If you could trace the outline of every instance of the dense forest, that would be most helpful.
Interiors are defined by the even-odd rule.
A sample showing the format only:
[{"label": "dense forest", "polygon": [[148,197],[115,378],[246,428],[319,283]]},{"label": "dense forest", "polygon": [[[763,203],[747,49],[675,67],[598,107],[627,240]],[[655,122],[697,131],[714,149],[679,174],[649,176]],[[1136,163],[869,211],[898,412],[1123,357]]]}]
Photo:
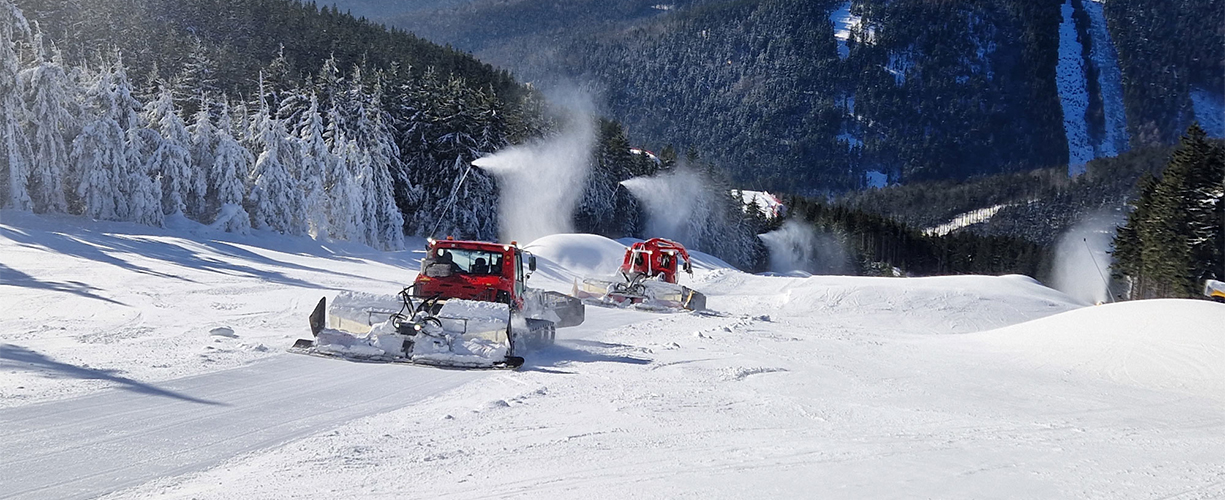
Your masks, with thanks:
[{"label": "dense forest", "polygon": [[960,274],[1023,274],[1043,279],[1049,275],[1052,255],[1051,246],[1012,236],[986,235],[964,232],[940,235],[927,234],[914,227],[883,216],[811,199],[793,197],[788,199],[792,220],[801,221],[816,231],[833,239],[839,251],[847,254],[850,274],[896,276],[902,275],[917,276]]},{"label": "dense forest", "polygon": [[1070,179],[1063,168],[1038,169],[1026,172],[977,177],[963,182],[945,181],[930,181],[848,193],[835,199],[836,204],[886,217],[916,228],[935,228],[963,214],[993,207],[1000,207],[991,216],[958,230],[983,235],[1013,236],[1042,244],[1052,244],[1059,235],[1079,221],[1093,214],[1120,211],[1136,196],[1138,183],[1142,177],[1159,173],[1170,156],[1171,148],[1161,146],[1134,149],[1115,158],[1100,158],[1089,163],[1083,175]]},{"label": "dense forest", "polygon": [[[904,2],[880,0],[693,0],[662,3],[631,0],[564,2],[508,2],[492,0],[454,0],[409,7],[364,0],[332,0],[337,5],[352,6],[380,20],[458,46],[544,87],[560,82],[585,82],[605,92],[608,116],[625,124],[632,140],[654,148],[667,143],[699,149],[743,185],[813,194],[851,190],[866,185],[865,173],[886,173],[890,182],[954,179],[1068,165],[1069,153],[1056,79],[1063,0]],[[1127,133],[1133,146],[1172,145],[1194,117],[1192,98],[1221,99],[1225,69],[1225,11],[1220,0],[1179,0],[1173,3],[1121,0],[1105,3],[1105,16],[1121,68]],[[1103,105],[1095,64],[1085,64],[1089,97],[1087,116],[1092,137],[1101,136]],[[1070,0],[1076,10],[1076,37],[1090,58],[1087,0]],[[851,26],[837,26],[830,15],[846,8]],[[837,45],[835,32],[849,30],[845,44]]]},{"label": "dense forest", "polygon": [[[560,133],[559,111],[533,90],[467,55],[333,11],[286,0],[168,2],[151,0],[11,3],[1,0],[0,104],[5,130],[0,152],[2,207],[156,225],[181,217],[230,231],[256,229],[360,242],[386,249],[402,248],[405,235],[451,234],[460,238],[498,239],[498,182],[470,162],[505,148]],[[659,171],[632,154],[620,124],[603,120],[575,221],[578,230],[618,237],[642,235],[644,210],[619,187],[621,181]],[[748,267],[759,244],[739,203],[725,194],[695,213],[691,245]],[[727,238],[704,237],[714,231]],[[712,173],[710,185],[722,186]]]},{"label": "dense forest", "polygon": [[1118,51],[1124,78],[1125,104],[1127,108],[1129,132],[1133,141],[1142,144],[1174,144],[1194,117],[1191,105],[1194,91],[1209,92],[1218,96],[1225,88],[1225,3],[1221,0],[1172,0],[1157,2],[1146,0],[1112,0],[1104,3],[1105,14]]}]

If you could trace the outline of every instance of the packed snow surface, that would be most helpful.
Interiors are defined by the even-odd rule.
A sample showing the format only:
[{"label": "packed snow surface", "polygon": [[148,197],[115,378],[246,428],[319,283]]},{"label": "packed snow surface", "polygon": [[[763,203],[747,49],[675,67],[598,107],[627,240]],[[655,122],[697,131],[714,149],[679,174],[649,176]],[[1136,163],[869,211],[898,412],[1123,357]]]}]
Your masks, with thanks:
[{"label": "packed snow surface", "polygon": [[1074,15],[1075,10],[1071,0],[1065,0],[1061,8],[1062,20],[1059,29],[1059,57],[1056,70],[1056,81],[1062,107],[1065,131],[1069,152],[1069,175],[1078,175],[1085,171],[1085,164],[1094,158],[1094,151],[1089,135],[1086,114],[1089,104],[1089,96],[1082,44],[1078,37]]},{"label": "packed snow surface", "polygon": [[1225,138],[1225,96],[1218,92],[1214,92],[1203,89],[1192,89],[1190,96],[1196,120],[1210,137],[1219,138]]},{"label": "packed snow surface", "polygon": [[761,191],[744,190],[740,192],[741,199],[746,206],[750,205],[755,206],[762,215],[767,218],[774,218],[779,217],[785,214],[786,208],[784,204],[774,195],[768,192]]},{"label": "packed snow surface", "polygon": [[[0,211],[0,365],[0,498],[480,498],[491,497],[574,498],[899,498],[1216,498],[1225,495],[1225,331],[1225,306],[1203,301],[1158,300],[1088,307],[1025,276],[966,276],[927,278],[789,277],[748,275],[700,255],[694,278],[682,282],[706,294],[712,314],[667,314],[589,307],[583,326],[557,330],[558,344],[525,354],[528,362],[516,371],[467,371],[343,361],[286,353],[293,339],[309,335],[305,318],[319,298],[347,289],[392,294],[416,275],[418,253],[392,253],[255,232],[241,237],[197,229],[164,230]],[[539,257],[530,285],[567,291],[574,278],[619,262],[626,244],[590,235],[553,235],[525,246]]]},{"label": "packed snow surface", "polygon": [[942,236],[971,225],[988,221],[1000,210],[1006,207],[1006,203],[989,207],[975,210],[960,214],[954,217],[949,222],[933,227],[924,229],[923,233],[929,235]]},{"label": "packed snow surface", "polygon": [[1082,3],[1090,21],[1088,31],[1090,38],[1090,58],[1097,71],[1099,88],[1102,101],[1104,120],[1104,132],[1096,149],[1096,157],[1112,157],[1129,150],[1125,108],[1123,98],[1122,73],[1119,65],[1117,52],[1108,29],[1104,11],[1105,0],[1089,0]]},{"label": "packed snow surface", "polygon": [[838,47],[838,54],[841,59],[849,58],[850,50],[847,42],[850,38],[852,34],[852,29],[856,28],[862,23],[862,18],[851,13],[852,2],[848,0],[832,11],[829,17],[835,28],[834,32]]}]

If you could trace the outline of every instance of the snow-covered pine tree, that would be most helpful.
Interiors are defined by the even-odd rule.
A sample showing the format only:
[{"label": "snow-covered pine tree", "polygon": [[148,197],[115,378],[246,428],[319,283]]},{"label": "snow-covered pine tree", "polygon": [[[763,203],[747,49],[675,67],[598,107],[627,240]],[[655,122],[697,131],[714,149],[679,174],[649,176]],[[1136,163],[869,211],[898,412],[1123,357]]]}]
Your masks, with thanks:
[{"label": "snow-covered pine tree", "polygon": [[[301,113],[305,112],[309,105],[311,90],[303,88],[298,84],[297,77],[293,64],[286,55],[283,44],[278,50],[278,54],[268,65],[264,71],[264,83],[270,105],[276,106],[274,116],[291,128],[300,122]],[[290,130],[291,135],[297,136],[297,130]]]},{"label": "snow-covered pine tree", "polygon": [[355,67],[344,99],[350,117],[341,124],[347,126],[345,134],[355,142],[360,154],[348,158],[348,165],[353,175],[353,188],[360,199],[356,209],[362,222],[363,232],[358,240],[370,246],[377,246],[377,235],[374,175],[375,168],[369,145],[371,141],[372,127],[362,84],[362,75],[359,67]]},{"label": "snow-covered pine tree", "polygon": [[256,161],[251,177],[252,188],[250,193],[251,213],[256,228],[271,230],[287,234],[300,234],[304,232],[300,225],[301,192],[286,163],[292,153],[284,147],[288,140],[288,133],[280,120],[274,117],[265,97],[263,79],[261,74],[260,108],[253,122],[253,129],[258,132],[261,152]]},{"label": "snow-covered pine tree", "polygon": [[329,213],[329,226],[333,237],[354,242],[361,241],[365,233],[365,222],[362,216],[362,197],[355,184],[354,166],[360,162],[361,153],[355,141],[348,140],[343,134],[336,134],[329,149],[335,160],[332,164],[328,177]]},{"label": "snow-covered pine tree", "polygon": [[403,182],[407,182],[400,151],[396,143],[390,115],[385,111],[383,101],[383,78],[379,74],[370,98],[368,109],[372,116],[368,119],[372,126],[371,142],[369,149],[375,168],[374,186],[376,190],[375,201],[376,231],[381,247],[387,250],[400,250],[404,248],[404,219],[395,199],[396,176]]},{"label": "snow-covered pine tree", "polygon": [[22,124],[28,113],[21,98],[22,92],[19,77],[21,63],[16,49],[17,43],[27,43],[30,35],[28,23],[20,10],[8,0],[0,0],[0,170],[0,207],[29,210],[33,207],[27,187],[31,165],[31,154],[29,142]]},{"label": "snow-covered pine tree", "polygon": [[252,128],[251,124],[253,116],[248,105],[245,101],[236,101],[230,110],[232,129],[232,136],[241,145],[249,151],[253,152],[259,150],[258,139],[252,135]]},{"label": "snow-covered pine tree", "polygon": [[329,199],[325,186],[325,180],[335,160],[323,138],[324,129],[317,96],[312,93],[308,109],[300,115],[300,121],[296,128],[298,145],[301,153],[301,189],[304,195],[304,212],[309,234],[315,239],[326,239],[331,235],[328,223]]},{"label": "snow-covered pine tree", "polygon": [[162,84],[156,100],[148,103],[144,108],[145,120],[157,135],[156,146],[149,160],[149,173],[159,179],[162,194],[161,207],[164,214],[169,215],[177,213],[198,218],[203,210],[203,198],[207,190],[206,180],[199,167],[194,164],[190,149],[192,141],[186,126],[176,110],[172,93],[168,86]]},{"label": "snow-covered pine tree", "polygon": [[33,150],[29,182],[29,194],[36,212],[66,213],[68,209],[64,184],[66,176],[65,167],[69,162],[68,145],[80,128],[74,111],[76,107],[76,89],[56,57],[49,60],[45,52],[41,32],[35,32],[33,49],[36,57],[36,65],[21,72],[21,80],[25,91],[30,120],[28,128]]},{"label": "snow-covered pine tree", "polygon": [[422,78],[401,83],[396,94],[393,113],[400,118],[395,123],[401,157],[411,189],[405,189],[397,198],[402,213],[411,215],[406,219],[406,233],[427,236],[435,221],[425,212],[426,200],[432,198],[437,180],[427,175],[434,166],[435,161],[431,154],[429,142],[435,116],[426,97],[430,95],[424,88],[435,80],[432,69],[427,69]]},{"label": "snow-covered pine tree", "polygon": [[357,164],[358,169],[355,181],[361,197],[362,212],[366,230],[364,239],[368,245],[386,249],[403,249],[403,219],[394,200],[391,171],[400,170],[399,151],[383,111],[381,83],[376,83],[374,91],[368,94],[361,84],[360,70],[355,68],[349,93],[354,105],[352,127],[362,153]]},{"label": "snow-covered pine tree", "polygon": [[329,219],[328,224],[332,237],[349,241],[361,241],[365,234],[361,195],[355,184],[356,168],[361,156],[359,148],[347,135],[345,125],[351,121],[347,116],[349,104],[348,94],[341,87],[334,59],[328,59],[320,76],[320,95],[328,101],[327,123],[323,136],[334,161],[330,163],[325,183],[329,199]]},{"label": "snow-covered pine tree", "polygon": [[[328,130],[343,130],[344,125],[343,118],[345,118],[343,110],[345,104],[340,102],[344,93],[343,80],[334,55],[325,60],[315,83],[317,94],[320,99],[320,108],[328,110]],[[329,140],[329,145],[332,145],[333,137],[325,134],[324,138]],[[336,122],[336,118],[343,121]]]},{"label": "snow-covered pine tree", "polygon": [[236,131],[233,123],[232,114],[226,99],[222,97],[222,105],[217,126],[216,145],[213,155],[214,159],[209,177],[210,183],[209,193],[213,196],[208,205],[218,207],[212,226],[230,232],[245,234],[250,230],[250,214],[243,208],[247,190],[246,181],[251,171],[254,159],[250,152],[242,146],[235,136]]},{"label": "snow-covered pine tree", "polygon": [[198,184],[197,189],[199,196],[191,199],[188,211],[195,220],[206,223],[211,221],[215,215],[218,206],[212,203],[216,198],[210,178],[216,159],[215,155],[218,139],[218,131],[213,121],[211,110],[217,106],[206,92],[201,92],[196,102],[198,107],[191,124],[187,128],[190,139],[189,150],[191,161]]},{"label": "snow-covered pine tree", "polygon": [[148,162],[151,154],[157,147],[160,136],[143,125],[141,116],[142,104],[133,95],[133,90],[126,73],[121,54],[117,52],[112,68],[112,92],[116,121],[124,133],[125,143],[123,151],[124,156],[118,183],[122,196],[116,201],[116,209],[121,220],[130,221],[153,226],[161,226],[164,219],[161,198],[161,187],[158,179],[151,175]]},{"label": "snow-covered pine tree", "polygon": [[108,67],[92,78],[92,85],[86,90],[83,113],[84,119],[81,133],[74,139],[70,153],[71,171],[68,184],[74,190],[75,198],[70,204],[70,212],[96,219],[119,220],[118,204],[123,198],[122,184],[125,161],[126,137],[117,120],[113,89],[113,69]]},{"label": "snow-covered pine tree", "polygon": [[291,220],[292,234],[306,234],[309,229],[305,207],[305,192],[302,188],[302,154],[296,132],[291,129],[297,122],[309,102],[309,97],[301,88],[279,92],[280,100],[269,102],[279,105],[275,115],[285,133],[278,148],[281,161],[284,165],[295,188],[288,198],[292,205],[289,209]]}]

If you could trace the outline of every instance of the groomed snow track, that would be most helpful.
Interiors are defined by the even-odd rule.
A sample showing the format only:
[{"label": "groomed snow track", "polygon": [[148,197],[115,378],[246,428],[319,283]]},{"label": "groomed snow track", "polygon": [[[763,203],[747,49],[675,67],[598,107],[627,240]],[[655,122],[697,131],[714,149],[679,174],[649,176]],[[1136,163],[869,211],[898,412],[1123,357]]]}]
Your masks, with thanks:
[{"label": "groomed snow track", "polygon": [[482,377],[486,373],[367,363],[356,363],[287,354],[235,369],[153,385],[138,384],[73,399],[0,410],[0,478],[4,478],[0,499],[92,498],[146,482],[158,477],[201,470],[238,455],[284,443],[361,417],[395,409]]},{"label": "groomed snow track", "polygon": [[[204,470],[237,456],[268,448],[334,428],[352,420],[401,408],[476,380],[498,376],[498,372],[350,361],[285,353],[233,369],[148,385],[118,376],[110,378],[122,387],[71,399],[0,409],[0,499],[70,499],[99,497],[160,478]],[[4,367],[54,371],[57,376],[85,378],[104,376],[104,372],[63,364],[13,346],[0,346],[0,360]],[[592,313],[584,325],[561,330],[561,336],[574,339],[588,337],[608,329],[653,318],[647,314],[621,314],[604,311]],[[532,369],[530,353],[526,369]]]}]

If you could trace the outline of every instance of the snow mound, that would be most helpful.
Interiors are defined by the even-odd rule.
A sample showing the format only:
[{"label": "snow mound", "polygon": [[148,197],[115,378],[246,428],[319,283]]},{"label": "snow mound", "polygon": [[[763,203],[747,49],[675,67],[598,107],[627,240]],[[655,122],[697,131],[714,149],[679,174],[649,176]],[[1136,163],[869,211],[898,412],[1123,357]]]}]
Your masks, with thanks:
[{"label": "snow mound", "polygon": [[1018,275],[996,276],[958,276],[915,278],[885,278],[834,276],[812,276],[806,278],[750,275],[738,272],[714,273],[701,289],[708,297],[707,308],[731,314],[754,315],[766,313],[778,317],[803,318],[862,318],[865,324],[891,325],[890,330],[918,333],[969,333],[999,328],[1082,307],[1076,300],[1027,276]]},{"label": "snow mound", "polygon": [[1035,362],[1064,372],[1082,374],[1120,384],[1148,389],[1174,391],[1225,402],[1225,338],[1225,306],[1207,301],[1164,299],[1126,302],[1078,309],[1044,318],[970,336],[970,340],[1023,356]]},{"label": "snow mound", "polygon": [[602,236],[590,234],[556,234],[540,238],[522,247],[540,258],[547,259],[550,263],[578,274],[613,274],[620,265],[626,250],[626,245]]}]

